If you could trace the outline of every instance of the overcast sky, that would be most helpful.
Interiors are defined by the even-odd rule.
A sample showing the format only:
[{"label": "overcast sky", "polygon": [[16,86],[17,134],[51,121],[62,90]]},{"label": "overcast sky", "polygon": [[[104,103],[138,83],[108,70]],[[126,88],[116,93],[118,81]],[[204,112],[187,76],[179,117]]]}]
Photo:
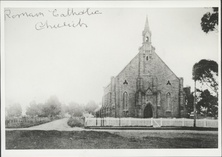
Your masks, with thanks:
[{"label": "overcast sky", "polygon": [[[211,59],[218,62],[218,33],[212,32],[205,34],[201,29],[200,23],[202,15],[212,9],[210,8],[140,8],[136,9],[122,8],[115,9],[97,8],[90,8],[89,13],[95,12],[98,14],[90,15],[77,15],[66,17],[58,17],[62,14],[66,14],[68,8],[62,9],[57,8],[54,13],[56,17],[52,16],[55,8],[39,9],[33,9],[9,8],[5,14],[5,78],[6,104],[18,102],[25,108],[34,99],[37,103],[44,102],[52,95],[57,95],[60,101],[66,104],[71,101],[82,103],[87,103],[90,99],[98,103],[102,101],[103,87],[109,84],[111,76],[116,76],[131,60],[138,53],[138,49],[142,44],[142,32],[144,28],[146,16],[148,16],[149,25],[152,33],[152,45],[156,48],[156,52],[178,77],[184,77],[184,86],[193,86],[192,75],[192,66],[201,59]],[[45,28],[37,31],[46,21],[51,25],[58,24],[63,25],[64,23],[77,25],[75,28],[71,27],[66,27],[55,29]],[[26,17],[22,16],[19,18],[12,15],[24,13],[25,12],[34,14],[38,13],[39,17]],[[73,11],[78,12],[86,10],[86,8],[79,9],[74,8]],[[78,25],[79,20],[82,26]]]}]

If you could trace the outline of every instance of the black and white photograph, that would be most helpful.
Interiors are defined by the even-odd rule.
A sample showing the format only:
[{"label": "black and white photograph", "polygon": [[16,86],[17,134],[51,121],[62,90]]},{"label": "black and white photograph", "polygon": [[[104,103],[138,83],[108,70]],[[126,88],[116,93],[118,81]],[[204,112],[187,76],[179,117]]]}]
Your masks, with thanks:
[{"label": "black and white photograph", "polygon": [[216,0],[208,3],[182,3],[161,3],[135,2],[127,3],[127,1],[107,3],[97,2],[82,3],[60,2],[29,2],[13,4],[9,2],[4,2],[1,11],[2,30],[1,37],[1,128],[1,137],[3,155],[10,156],[18,152],[18,156],[110,156],[149,156],[182,155],[221,156],[221,150],[221,106],[220,83],[221,57],[220,42],[221,35],[220,8],[220,2]]}]

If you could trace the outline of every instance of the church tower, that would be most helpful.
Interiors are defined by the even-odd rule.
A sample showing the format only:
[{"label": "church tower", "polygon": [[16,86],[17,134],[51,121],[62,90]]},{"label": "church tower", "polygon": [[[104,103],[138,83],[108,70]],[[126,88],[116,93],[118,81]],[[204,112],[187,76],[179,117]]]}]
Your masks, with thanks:
[{"label": "church tower", "polygon": [[148,17],[146,17],[146,20],[144,29],[142,32],[142,45],[139,49],[138,60],[139,60],[138,67],[137,89],[136,98],[136,113],[135,113],[137,117],[144,117],[144,108],[150,101],[150,107],[153,107],[152,111],[150,111],[153,116],[153,117],[157,117],[156,109],[157,99],[157,92],[157,79],[154,74],[154,69],[150,67],[154,67],[153,56],[154,51],[155,53],[155,48],[152,46],[151,41],[152,34],[149,26]]},{"label": "church tower", "polygon": [[149,60],[149,54],[151,50],[151,37],[152,33],[151,33],[148,21],[148,17],[146,17],[146,20],[144,29],[142,33],[142,38],[143,42],[141,47],[139,49],[139,55],[138,72],[137,85],[136,102],[136,114],[135,112],[136,117],[142,117],[142,106],[144,102],[143,102],[144,84],[144,80],[143,78],[146,73],[145,69],[146,65],[145,66],[146,62],[144,61]]},{"label": "church tower", "polygon": [[138,68],[139,72],[138,70],[139,77],[145,74],[149,74],[149,71],[145,71],[146,67],[149,62],[150,59],[152,59],[152,53],[155,49],[151,44],[151,38],[152,34],[149,26],[148,17],[146,17],[146,20],[144,29],[142,33],[142,45],[139,49],[139,64]]}]

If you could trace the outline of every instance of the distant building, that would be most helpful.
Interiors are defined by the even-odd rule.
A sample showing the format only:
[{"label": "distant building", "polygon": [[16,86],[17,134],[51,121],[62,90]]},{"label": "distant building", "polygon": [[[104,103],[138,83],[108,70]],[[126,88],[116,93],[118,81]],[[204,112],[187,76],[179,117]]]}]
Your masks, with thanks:
[{"label": "distant building", "polygon": [[104,95],[102,99],[102,107],[97,113],[97,117],[136,117],[140,118],[161,117],[185,117],[185,109],[183,85],[183,79],[176,76],[172,71],[161,59],[155,52],[155,48],[151,45],[151,33],[148,22],[147,17],[146,19],[145,27],[142,33],[143,42],[141,47],[139,48],[139,52],[121,72],[115,77],[111,77],[111,81],[109,85],[104,88]]}]

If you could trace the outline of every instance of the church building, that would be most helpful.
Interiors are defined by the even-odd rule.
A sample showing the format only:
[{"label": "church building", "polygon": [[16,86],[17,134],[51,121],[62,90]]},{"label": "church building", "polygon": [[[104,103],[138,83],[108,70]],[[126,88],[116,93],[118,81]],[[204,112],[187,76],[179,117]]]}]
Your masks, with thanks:
[{"label": "church building", "polygon": [[97,113],[97,117],[120,117],[155,118],[165,117],[174,118],[172,117],[179,118],[185,116],[185,107],[183,85],[183,78],[177,77],[174,73],[163,61],[156,53],[154,48],[151,42],[152,36],[149,26],[148,19],[146,18],[145,28],[142,33],[142,37],[143,41],[142,45],[139,49],[139,52],[121,72],[116,76],[111,77],[110,84],[104,88],[104,94],[102,98],[102,107]]}]

